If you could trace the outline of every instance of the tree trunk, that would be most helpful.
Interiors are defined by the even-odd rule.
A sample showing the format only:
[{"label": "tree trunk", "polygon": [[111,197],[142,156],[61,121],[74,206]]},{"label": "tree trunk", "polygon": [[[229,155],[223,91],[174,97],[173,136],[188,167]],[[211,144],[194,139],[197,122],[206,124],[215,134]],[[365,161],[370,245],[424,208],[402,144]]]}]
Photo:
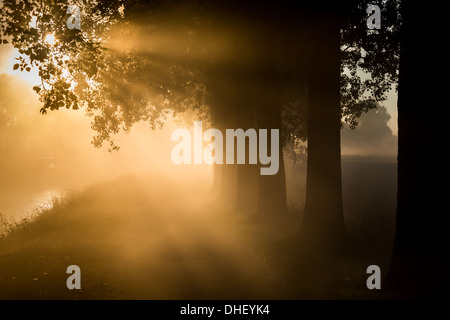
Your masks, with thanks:
[{"label": "tree trunk", "polygon": [[[228,66],[219,64],[214,68],[212,73],[213,77],[210,81],[211,90],[214,94],[212,114],[212,127],[220,130],[224,136],[223,146],[225,149],[225,137],[226,129],[233,128],[236,126],[236,106],[234,98],[236,89],[233,83],[234,79],[232,70]],[[233,207],[237,197],[237,165],[233,164],[226,164],[225,153],[224,148],[224,155],[223,164],[214,164],[214,180],[213,184],[219,201]]]},{"label": "tree trunk", "polygon": [[256,96],[255,98],[258,123],[258,129],[268,129],[268,150],[271,150],[271,146],[273,142],[270,138],[270,129],[276,129],[280,130],[280,140],[278,141],[278,152],[279,156],[278,163],[279,167],[277,173],[273,175],[259,175],[259,189],[258,212],[263,219],[271,221],[278,220],[287,212],[286,180],[281,141],[281,87],[276,72],[270,71],[271,72],[259,74],[259,78],[257,82]]},{"label": "tree trunk", "polygon": [[[239,164],[237,167],[237,197],[235,207],[239,211],[251,214],[255,212],[258,199],[258,192],[259,188],[258,184],[259,174],[259,167],[255,164],[249,164],[249,159],[250,145],[247,140],[245,149],[246,155],[245,160],[245,164]],[[245,131],[249,129],[257,129],[254,106],[254,100],[253,77],[243,67],[235,76],[234,84],[236,87],[236,95],[235,99],[236,111],[236,129],[240,128]]]},{"label": "tree trunk", "polygon": [[320,245],[333,247],[343,243],[345,232],[343,213],[341,178],[340,129],[341,122],[340,115],[340,26],[338,14],[330,12],[326,14],[321,13],[313,17],[311,24],[312,28],[310,32],[313,34],[311,41],[309,80],[308,105],[308,140],[307,185],[304,216],[300,229],[300,234]]},{"label": "tree trunk", "polygon": [[448,254],[448,224],[443,223],[441,216],[446,215],[442,208],[448,207],[438,181],[443,174],[445,168],[437,157],[433,156],[433,152],[441,149],[444,145],[436,143],[440,136],[439,130],[446,125],[439,118],[433,121],[423,119],[426,106],[440,106],[437,98],[442,91],[437,88],[439,81],[429,81],[438,78],[429,66],[429,61],[439,61],[440,67],[446,58],[439,59],[439,53],[421,45],[417,41],[433,34],[438,28],[430,21],[423,22],[424,17],[434,17],[434,13],[426,10],[434,10],[435,6],[428,4],[424,6],[408,2],[402,2],[402,17],[401,50],[399,73],[398,108],[398,182],[396,236],[390,268],[386,277],[385,288],[397,297],[406,298],[447,298],[449,281],[448,270],[450,266]]}]

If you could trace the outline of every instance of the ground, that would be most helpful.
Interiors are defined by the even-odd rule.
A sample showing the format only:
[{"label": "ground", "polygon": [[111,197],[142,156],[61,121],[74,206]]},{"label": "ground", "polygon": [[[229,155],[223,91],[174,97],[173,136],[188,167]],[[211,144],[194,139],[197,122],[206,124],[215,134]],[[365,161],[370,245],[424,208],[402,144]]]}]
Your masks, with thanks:
[{"label": "ground", "polygon": [[[249,216],[234,211],[226,205],[217,203],[208,196],[208,191],[195,187],[196,196],[191,195],[174,181],[129,176],[105,184],[93,186],[84,191],[73,194],[55,204],[54,208],[0,241],[0,299],[379,299],[382,293],[366,288],[367,266],[378,263],[383,271],[389,267],[389,253],[376,246],[353,246],[343,254],[327,255],[311,252],[294,235],[299,219],[298,213],[292,212],[279,223],[267,224],[259,223],[257,216]],[[67,275],[66,270],[69,265],[78,265],[81,270],[81,290],[69,290],[66,286]]]}]

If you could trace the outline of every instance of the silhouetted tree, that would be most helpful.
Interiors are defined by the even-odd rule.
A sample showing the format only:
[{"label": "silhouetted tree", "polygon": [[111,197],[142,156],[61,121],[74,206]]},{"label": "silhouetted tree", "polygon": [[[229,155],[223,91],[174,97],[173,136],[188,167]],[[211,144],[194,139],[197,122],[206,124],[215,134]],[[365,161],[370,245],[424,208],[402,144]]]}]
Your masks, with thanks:
[{"label": "silhouetted tree", "polygon": [[[445,91],[444,85],[429,79],[437,79],[447,60],[444,53],[437,52],[420,45],[420,39],[443,40],[437,32],[442,29],[441,23],[445,22],[435,11],[438,7],[438,3],[429,3],[422,5],[408,1],[402,1],[402,10],[401,55],[400,60],[398,99],[398,181],[396,235],[391,264],[384,287],[395,297],[406,298],[437,298],[444,299],[448,297],[449,275],[448,227],[445,210],[447,204],[443,186],[446,182],[441,179],[447,170],[444,158],[434,156],[433,151],[442,150],[446,146],[443,140],[447,118],[440,117],[434,121],[428,121],[428,106],[442,106],[440,93]],[[439,61],[439,69],[429,68],[429,61]]]},{"label": "silhouetted tree", "polygon": [[[313,146],[309,154],[309,184],[305,222],[312,225],[331,225],[319,216],[334,216],[330,213],[313,213],[328,199],[337,206],[333,221],[342,221],[342,212],[340,208],[339,135],[336,124],[340,124],[339,93],[343,116],[352,121],[352,116],[367,107],[359,100],[371,89],[375,99],[381,97],[391,80],[385,74],[397,69],[390,67],[388,71],[379,67],[378,53],[395,62],[395,47],[374,46],[380,39],[394,33],[395,29],[361,37],[361,23],[365,26],[365,6],[324,5],[325,11],[307,1],[293,7],[288,1],[275,4],[268,2],[217,1],[213,3],[206,1],[102,1],[93,2],[78,1],[82,11],[82,30],[68,29],[65,24],[68,1],[4,1],[2,9],[2,40],[11,42],[22,54],[15,67],[27,71],[30,66],[39,67],[42,84],[35,87],[43,102],[42,113],[63,107],[76,109],[83,106],[93,119],[93,127],[98,133],[93,142],[97,147],[108,141],[112,150],[118,148],[111,137],[120,130],[128,130],[135,122],[146,121],[153,127],[161,126],[167,114],[195,110],[206,118],[211,105],[214,121],[220,129],[233,123],[233,118],[239,118],[244,128],[255,119],[259,128],[282,129],[281,114],[284,86],[305,70],[305,45],[308,33],[313,53],[306,83],[301,89],[308,88],[308,125],[313,124],[308,138]],[[259,177],[259,209],[269,212],[285,212],[285,181],[282,155],[280,151],[280,170],[276,176]],[[355,71],[359,68],[372,71],[373,78],[362,82]],[[351,27],[341,32],[341,19],[356,16],[359,24],[347,23]],[[327,162],[316,151],[314,145],[328,145]],[[330,169],[334,174],[327,175],[331,188],[320,188],[322,175]],[[338,97],[335,89],[320,82],[319,73],[338,87]],[[113,45],[116,38],[127,39],[125,48]],[[242,166],[240,182],[246,182],[245,174],[251,172]],[[331,47],[326,56],[321,49],[322,44]],[[333,94],[328,97],[333,106],[325,106],[329,89]],[[348,69],[348,74],[339,82],[344,67]],[[45,41],[48,35],[54,35],[56,42]],[[329,70],[318,60],[322,56]],[[140,45],[142,39],[135,36],[144,36],[145,46]],[[292,66],[299,68],[292,77]],[[359,14],[347,14],[355,9]],[[346,46],[338,53],[343,42]],[[339,66],[337,71],[331,61]]]},{"label": "silhouetted tree", "polygon": [[[148,121],[152,127],[160,126],[169,113],[174,114],[188,110],[196,110],[203,117],[208,117],[208,106],[213,105],[214,122],[218,128],[227,128],[252,126],[248,119],[254,118],[257,110],[261,121],[273,119],[271,113],[263,114],[273,108],[280,108],[278,101],[262,108],[255,108],[254,97],[258,96],[271,97],[269,86],[274,84],[261,81],[255,71],[262,66],[272,68],[272,62],[277,58],[271,53],[264,53],[264,49],[280,50],[273,42],[280,33],[272,32],[269,42],[256,43],[267,34],[257,30],[266,23],[265,12],[255,18],[253,2],[243,3],[226,1],[215,3],[192,1],[157,1],[148,3],[144,1],[116,1],[78,2],[82,12],[82,28],[70,30],[66,26],[68,2],[30,1],[4,1],[2,12],[2,39],[20,50],[21,58],[15,67],[29,72],[31,66],[39,68],[42,84],[34,88],[43,102],[42,113],[63,107],[77,109],[84,106],[93,120],[92,127],[97,133],[92,143],[97,147],[108,141],[111,150],[118,148],[112,136],[120,130],[128,130],[135,122]],[[257,172],[254,167],[244,166],[239,169],[241,174],[239,190],[246,190],[248,180],[245,176],[249,172]],[[283,164],[281,160],[281,169],[277,175],[279,183],[272,196],[285,190]],[[145,48],[141,46],[142,38],[147,40]],[[47,36],[53,36],[55,41],[47,41]],[[264,202],[270,194],[264,193]],[[269,20],[274,24],[273,14]]]},{"label": "silhouetted tree", "polygon": [[312,10],[310,18],[311,37],[310,44],[310,65],[308,87],[308,143],[307,182],[305,212],[301,227],[302,234],[307,234],[308,238],[333,239],[333,243],[342,238],[344,231],[344,225],[342,203],[340,155],[340,129],[341,125],[340,108],[340,37],[341,17],[336,6],[331,6],[324,10],[320,9]]},{"label": "silhouetted tree", "polygon": [[[135,39],[136,35],[144,35],[150,28],[156,32],[167,32],[167,24],[163,23],[164,10],[164,2],[152,2],[136,1],[128,2],[126,9],[124,0],[109,1],[80,1],[76,3],[81,9],[82,29],[70,29],[66,26],[68,1],[4,1],[1,10],[1,43],[11,43],[20,53],[14,68],[29,72],[32,67],[38,68],[42,83],[32,88],[38,93],[43,104],[41,113],[65,107],[75,109],[82,107],[86,108],[86,113],[93,118],[92,127],[97,133],[92,143],[98,147],[107,141],[110,145],[110,149],[118,149],[111,136],[122,130],[128,130],[135,122],[146,121],[153,127],[160,127],[169,112],[182,112],[188,109],[200,109],[204,107],[204,88],[195,69],[188,68],[178,56],[183,55],[189,60],[186,43],[179,46],[185,51],[176,52],[175,57],[153,53],[156,45],[162,45],[164,40],[173,46],[175,39],[169,38],[147,45],[144,52],[136,47],[140,39]],[[187,34],[185,16],[180,12],[174,12],[171,20],[180,21],[180,25],[172,25],[174,37]],[[154,20],[139,25],[139,21],[147,18],[150,12],[155,14]],[[128,40],[125,47],[116,47],[124,44],[120,43],[114,47],[114,42],[117,38]],[[124,20],[125,14],[127,9],[128,20]],[[48,37],[54,37],[50,42]]]},{"label": "silhouetted tree", "polygon": [[[312,7],[309,23],[311,36],[309,57],[308,104],[308,152],[307,185],[304,218],[299,232],[327,247],[334,247],[344,243],[345,229],[342,204],[340,145],[340,135],[341,119],[351,123],[363,112],[374,106],[372,102],[385,99],[385,94],[396,80],[397,74],[398,46],[395,41],[398,37],[398,3],[394,2],[381,9],[391,9],[395,12],[388,14],[382,30],[371,32],[366,31],[366,1],[354,2],[350,2]],[[372,76],[364,82],[358,74],[358,70],[367,72]],[[386,54],[390,58],[381,60]]]}]

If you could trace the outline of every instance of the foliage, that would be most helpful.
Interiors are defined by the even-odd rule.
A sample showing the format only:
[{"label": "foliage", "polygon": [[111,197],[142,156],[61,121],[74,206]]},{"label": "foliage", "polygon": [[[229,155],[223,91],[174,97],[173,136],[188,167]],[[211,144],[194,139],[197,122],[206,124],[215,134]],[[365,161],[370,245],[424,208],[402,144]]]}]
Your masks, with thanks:
[{"label": "foliage", "polygon": [[[253,7],[239,4],[243,11],[242,16],[235,13],[235,26],[228,26],[230,16],[218,14],[222,7],[233,8],[233,4],[218,2],[213,5],[206,1],[150,1],[98,0],[94,1],[28,0],[4,0],[1,9],[1,43],[11,43],[20,53],[14,68],[27,72],[33,67],[38,68],[42,83],[34,87],[43,103],[41,113],[65,107],[75,109],[85,107],[87,115],[93,117],[92,128],[97,132],[92,144],[99,147],[108,141],[111,150],[119,149],[112,137],[121,130],[128,131],[135,122],[146,121],[153,128],[161,127],[167,115],[193,111],[205,120],[209,117],[208,67],[224,63],[233,64],[239,68],[252,61],[258,69],[272,63],[285,76],[298,65],[299,58],[288,56],[275,62],[269,52],[285,52],[287,56],[297,51],[289,49],[289,43],[296,37],[290,28],[295,24],[292,14],[280,3],[269,20],[265,14],[255,13]],[[374,102],[386,99],[386,93],[397,80],[398,51],[399,4],[397,0],[381,1],[382,30],[368,31],[365,25],[367,0],[363,0],[350,10],[341,33],[342,53],[341,80],[342,121],[355,128],[358,116],[375,106]],[[283,144],[292,139],[305,140],[307,130],[305,108],[307,101],[301,98],[284,101],[283,129]],[[81,9],[81,30],[66,28],[67,16],[66,9],[69,4],[77,4]],[[245,19],[245,14],[253,12],[258,22],[267,21],[275,36],[257,28]],[[286,21],[279,20],[281,14],[287,14]],[[242,28],[249,28],[248,34],[242,35]],[[364,78],[361,72],[369,73],[370,77]],[[55,41],[49,41],[48,36],[54,37]],[[234,42],[230,45],[227,41],[232,38]],[[221,60],[225,55],[229,61]]]},{"label": "foliage", "polygon": [[[102,0],[92,1],[52,1],[5,0],[0,10],[1,18],[1,43],[11,43],[20,53],[14,68],[29,72],[33,68],[38,68],[41,84],[33,88],[39,95],[43,105],[40,111],[44,114],[49,110],[57,110],[62,107],[76,109],[85,106],[87,115],[93,117],[92,127],[97,133],[92,143],[99,148],[104,142],[109,142],[111,150],[118,150],[117,146],[111,137],[120,130],[127,130],[137,121],[148,121],[153,128],[161,126],[166,116],[171,112],[183,111],[188,108],[204,108],[202,97],[204,89],[192,71],[174,63],[169,63],[162,67],[160,62],[149,54],[143,54],[134,50],[132,46],[126,50],[113,50],[106,47],[111,36],[111,30],[114,26],[114,36],[129,35],[138,30],[139,26],[133,26],[124,17],[125,0],[111,1]],[[69,16],[66,11],[68,4],[77,4],[81,10],[81,29],[70,29],[65,25]],[[150,23],[143,27],[151,30],[154,26]]]},{"label": "foliage", "polygon": [[[401,21],[400,12],[400,0],[384,0],[379,3],[381,14],[381,30],[368,30],[366,26],[366,9],[369,4],[373,4],[373,1],[359,1],[352,9],[341,32],[341,105],[343,122],[347,124],[352,128],[356,127],[358,119],[362,113],[376,107],[375,102],[386,100],[386,94],[398,81],[398,68],[400,49],[400,43],[399,38]],[[369,74],[364,78],[363,73]]]},{"label": "foliage", "polygon": [[[399,36],[401,21],[399,0],[384,0],[379,3],[382,21],[380,30],[368,30],[366,24],[367,15],[365,10],[369,4],[374,4],[372,0],[353,1],[343,21],[341,32],[341,64],[340,77],[341,125],[347,125],[351,128],[355,129],[362,114],[377,107],[379,102],[383,101],[387,98],[386,93],[396,86],[398,81],[398,68],[400,48]],[[308,102],[307,93],[307,79],[302,73],[302,62],[297,62],[292,65],[299,69],[294,76],[296,82],[295,86],[299,88],[305,88],[304,93],[290,99],[283,106],[282,116],[283,126],[282,134],[283,144],[288,146],[291,154],[295,155],[296,146],[307,140],[307,120],[306,107]]]},{"label": "foliage", "polygon": [[281,120],[282,118],[281,141],[284,148],[284,152],[289,158],[293,160],[293,164],[294,168],[297,164],[306,165],[306,160],[307,146],[306,148],[307,133],[306,104],[305,95],[304,95],[282,105]]},{"label": "foliage", "polygon": [[38,68],[41,83],[32,88],[38,93],[43,105],[40,110],[44,115],[49,110],[56,110],[60,108],[77,109],[85,104],[90,96],[94,96],[98,88],[94,85],[100,82],[98,70],[105,67],[105,59],[101,44],[104,39],[106,31],[117,21],[120,16],[119,12],[105,7],[101,1],[77,1],[73,3],[79,6],[82,14],[82,29],[69,29],[66,24],[70,14],[66,14],[67,6],[72,3],[65,1],[55,1],[5,0],[0,10],[1,20],[1,43],[10,43],[19,53],[14,69],[30,72],[32,68]]}]

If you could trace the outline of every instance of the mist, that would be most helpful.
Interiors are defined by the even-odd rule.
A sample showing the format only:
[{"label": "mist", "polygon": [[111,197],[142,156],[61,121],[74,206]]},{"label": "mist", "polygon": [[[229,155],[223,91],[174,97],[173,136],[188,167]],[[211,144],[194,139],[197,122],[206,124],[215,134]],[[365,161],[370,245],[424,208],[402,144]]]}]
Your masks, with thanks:
[{"label": "mist", "polygon": [[[390,266],[396,234],[397,158],[398,148],[395,86],[398,82],[399,22],[395,13],[383,20],[383,33],[359,28],[366,15],[365,2],[354,8],[333,6],[323,10],[308,2],[298,8],[286,2],[257,4],[228,1],[213,3],[199,1],[125,2],[108,1],[79,3],[81,27],[68,28],[66,12],[49,1],[42,12],[15,11],[25,21],[23,29],[8,28],[0,52],[0,299],[377,299],[385,294],[368,286],[368,266],[378,265],[384,275]],[[5,9],[4,24],[16,25],[15,15]],[[69,266],[80,268],[81,275],[67,273]],[[35,14],[43,16],[32,23],[26,19]],[[15,9],[15,2],[9,1],[4,5]],[[388,3],[392,11],[399,5]]]},{"label": "mist", "polygon": [[91,119],[85,116],[83,111],[63,110],[43,115],[39,113],[40,103],[35,92],[31,90],[30,84],[16,76],[0,74],[0,95],[2,99],[0,103],[0,145],[1,157],[0,162],[2,169],[0,173],[0,212],[9,217],[19,218],[32,214],[38,206],[49,206],[53,197],[63,197],[67,191],[82,190],[88,186],[130,174],[142,176],[163,172],[169,177],[178,176],[182,184],[183,177],[195,174],[198,180],[202,180],[207,185],[211,184],[211,166],[185,167],[182,171],[170,161],[171,147],[170,136],[173,130],[180,125],[169,119],[162,130],[153,130],[145,123],[136,124],[129,132],[117,134],[115,138],[120,147],[120,151],[109,152],[104,148],[95,148],[91,143],[94,132],[91,128]]},{"label": "mist", "polygon": [[355,129],[352,129],[346,124],[341,132],[341,146],[343,155],[360,155],[377,156],[395,158],[397,154],[397,136],[394,135],[391,129],[388,125],[391,119],[391,116],[383,105],[369,111],[366,113],[362,114]]}]

